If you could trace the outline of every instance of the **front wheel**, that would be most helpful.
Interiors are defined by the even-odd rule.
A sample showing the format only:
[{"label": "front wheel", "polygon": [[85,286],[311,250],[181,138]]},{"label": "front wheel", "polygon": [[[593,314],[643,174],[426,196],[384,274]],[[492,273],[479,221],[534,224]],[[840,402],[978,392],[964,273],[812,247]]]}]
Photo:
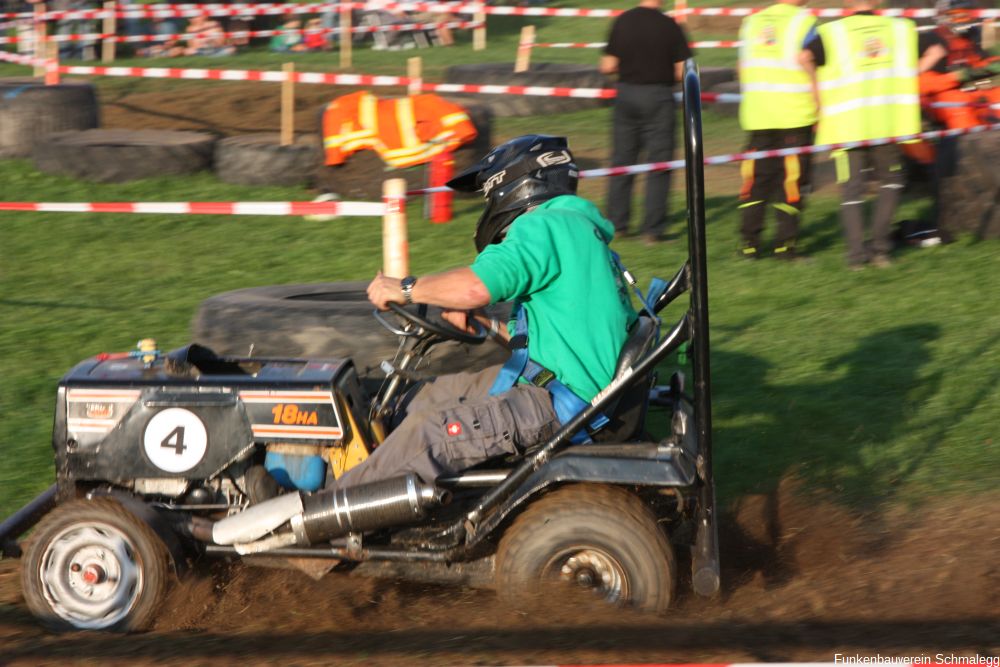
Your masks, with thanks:
[{"label": "front wheel", "polygon": [[631,606],[647,611],[662,612],[669,606],[673,593],[676,569],[672,549],[650,510],[634,495],[620,488],[600,485],[574,485],[555,490],[530,506],[503,535],[497,553],[497,582],[499,595],[511,601],[536,590],[539,583],[562,582],[584,587],[608,603]]},{"label": "front wheel", "polygon": [[27,550],[22,570],[23,591],[29,609],[44,624],[54,630],[84,629],[124,632],[144,629],[149,625],[166,590],[168,575],[168,557],[164,544],[147,525],[111,499],[76,500],[57,507],[38,526]]}]

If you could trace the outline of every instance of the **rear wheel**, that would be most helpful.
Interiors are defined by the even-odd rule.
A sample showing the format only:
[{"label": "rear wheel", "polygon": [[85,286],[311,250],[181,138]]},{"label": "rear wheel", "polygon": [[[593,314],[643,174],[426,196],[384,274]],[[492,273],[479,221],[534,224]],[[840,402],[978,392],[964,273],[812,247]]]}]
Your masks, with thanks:
[{"label": "rear wheel", "polygon": [[164,544],[147,525],[111,499],[77,500],[57,507],[38,526],[26,553],[22,571],[22,581],[25,598],[31,612],[53,630],[87,629],[124,632],[143,629],[149,625],[157,608],[165,593],[168,574],[168,557]]},{"label": "rear wheel", "polygon": [[672,549],[650,510],[634,495],[620,488],[590,484],[567,486],[551,493],[529,507],[504,534],[497,552],[497,582],[499,595],[509,600],[515,600],[536,590],[540,583],[561,582],[582,587],[593,592],[596,597],[612,604],[630,606],[649,611],[662,612],[669,606],[673,594],[676,570]]}]

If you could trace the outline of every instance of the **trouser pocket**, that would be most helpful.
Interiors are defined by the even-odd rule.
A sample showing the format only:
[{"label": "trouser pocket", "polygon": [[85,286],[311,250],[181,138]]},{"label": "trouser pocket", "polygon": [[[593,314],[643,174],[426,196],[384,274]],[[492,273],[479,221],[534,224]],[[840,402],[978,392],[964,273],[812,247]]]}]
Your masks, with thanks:
[{"label": "trouser pocket", "polygon": [[442,468],[455,471],[471,467],[493,457],[514,453],[516,432],[510,409],[501,401],[494,400],[485,402],[467,403],[441,410],[429,426],[433,430],[431,447]]},{"label": "trouser pocket", "polygon": [[522,451],[539,444],[551,437],[559,429],[559,423],[553,407],[551,397],[546,389],[531,385],[521,384],[514,387],[503,395],[507,407],[513,415],[516,446]]}]

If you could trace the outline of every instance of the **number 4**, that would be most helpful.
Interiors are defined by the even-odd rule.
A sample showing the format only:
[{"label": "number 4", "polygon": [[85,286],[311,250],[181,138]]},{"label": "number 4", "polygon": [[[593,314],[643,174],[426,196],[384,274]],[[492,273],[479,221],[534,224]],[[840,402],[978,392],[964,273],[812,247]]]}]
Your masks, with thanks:
[{"label": "number 4", "polygon": [[164,448],[172,448],[177,455],[182,455],[185,449],[184,440],[184,426],[178,426],[172,431],[161,441],[160,446]]}]

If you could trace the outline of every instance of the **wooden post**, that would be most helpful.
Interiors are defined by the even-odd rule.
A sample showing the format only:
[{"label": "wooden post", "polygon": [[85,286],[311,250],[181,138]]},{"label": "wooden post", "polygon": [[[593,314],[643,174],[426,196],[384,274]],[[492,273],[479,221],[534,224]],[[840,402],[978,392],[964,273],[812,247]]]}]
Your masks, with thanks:
[{"label": "wooden post", "polygon": [[535,41],[535,27],[531,25],[522,27],[515,64],[514,72],[521,72],[527,71],[530,67],[531,52]]},{"label": "wooden post", "polygon": [[36,61],[33,70],[33,76],[37,77],[41,77],[45,75],[45,68],[43,60],[47,55],[46,43],[47,45],[46,25],[45,21],[42,17],[46,10],[45,3],[39,3],[35,5],[34,28],[34,34],[32,54]]},{"label": "wooden post", "polygon": [[351,6],[349,3],[341,6],[340,13],[340,69],[349,69],[352,65],[352,47],[353,35],[351,31],[352,25],[352,13]]},{"label": "wooden post", "polygon": [[686,23],[687,14],[684,11],[688,9],[687,0],[675,0],[674,9],[674,18],[677,23],[682,24]]},{"label": "wooden post", "polygon": [[294,141],[295,86],[294,74],[295,68],[294,63],[286,63],[282,67],[285,77],[282,83],[281,100],[280,145],[285,146],[292,145]]},{"label": "wooden post", "polygon": [[486,47],[486,13],[481,12],[473,14],[473,20],[481,25],[473,29],[473,46],[474,50],[484,50]]},{"label": "wooden post", "polygon": [[407,87],[407,95],[412,96],[420,94],[422,87],[422,58],[418,56],[407,59],[407,77],[411,80]]},{"label": "wooden post", "polygon": [[386,180],[383,185],[383,200],[386,206],[386,210],[383,220],[383,273],[387,276],[398,278],[406,277],[410,273],[409,266],[406,211],[405,204],[406,181],[400,178]]},{"label": "wooden post", "polygon": [[115,61],[116,49],[116,43],[113,38],[116,36],[117,26],[116,18],[117,3],[115,0],[111,0],[103,4],[104,8],[108,13],[103,22],[102,33],[111,38],[106,38],[102,40],[102,62],[109,63]]},{"label": "wooden post", "polygon": [[53,41],[47,43],[47,47],[48,53],[46,59],[44,81],[45,85],[56,85],[60,83],[59,64],[59,44]]},{"label": "wooden post", "polygon": [[996,22],[992,19],[985,19],[982,25],[981,45],[983,49],[989,50],[997,43],[996,30]]}]

